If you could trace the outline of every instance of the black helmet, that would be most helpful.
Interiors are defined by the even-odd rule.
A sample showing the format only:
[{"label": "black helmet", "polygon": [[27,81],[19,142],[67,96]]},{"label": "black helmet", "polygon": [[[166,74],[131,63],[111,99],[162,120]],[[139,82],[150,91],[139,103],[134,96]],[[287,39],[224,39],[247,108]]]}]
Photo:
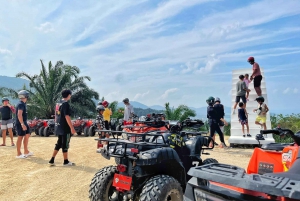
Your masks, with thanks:
[{"label": "black helmet", "polygon": [[263,96],[258,96],[260,97],[256,98],[256,101],[259,101],[264,102],[265,100]]},{"label": "black helmet", "polygon": [[215,98],[211,96],[209,97],[208,98],[206,101],[208,105],[210,105],[214,103],[215,102]]},{"label": "black helmet", "polygon": [[100,101],[99,100],[98,105],[102,105],[102,101]]},{"label": "black helmet", "polygon": [[129,103],[129,99],[127,98],[126,98],[122,101],[125,103]]},{"label": "black helmet", "polygon": [[9,100],[7,97],[3,97],[2,100],[2,102],[6,101],[10,101]]},{"label": "black helmet", "polygon": [[22,90],[18,92],[18,95],[19,99],[28,98],[29,96],[29,92],[25,90]]},{"label": "black helmet", "polygon": [[96,110],[99,114],[100,111],[104,111],[105,110],[104,106],[100,105],[98,105],[96,109]]}]

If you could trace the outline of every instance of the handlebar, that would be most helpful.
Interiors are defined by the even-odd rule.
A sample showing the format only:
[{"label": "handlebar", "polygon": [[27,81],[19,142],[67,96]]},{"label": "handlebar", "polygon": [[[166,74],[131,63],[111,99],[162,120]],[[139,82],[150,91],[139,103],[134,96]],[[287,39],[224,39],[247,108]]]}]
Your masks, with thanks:
[{"label": "handlebar", "polygon": [[286,132],[288,133],[292,136],[294,136],[294,132],[289,129],[275,128],[277,129],[265,130],[261,130],[260,133],[263,134],[273,134],[282,135],[286,134]]}]

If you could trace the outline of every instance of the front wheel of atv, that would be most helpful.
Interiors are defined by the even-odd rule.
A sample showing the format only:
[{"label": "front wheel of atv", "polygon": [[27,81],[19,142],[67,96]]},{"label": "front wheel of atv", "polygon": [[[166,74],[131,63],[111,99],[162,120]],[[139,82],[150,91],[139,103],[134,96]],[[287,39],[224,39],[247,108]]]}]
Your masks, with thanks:
[{"label": "front wheel of atv", "polygon": [[149,179],[144,186],[140,195],[140,201],[149,201],[147,200],[156,201],[183,201],[183,191],[180,183],[174,178],[170,176],[166,175],[158,175]]},{"label": "front wheel of atv", "polygon": [[202,165],[205,165],[214,163],[218,163],[219,162],[215,159],[211,158],[206,158],[208,159],[203,160]]},{"label": "front wheel of atv", "polygon": [[43,133],[45,127],[41,127],[40,129],[39,127],[39,136],[42,136],[40,137],[44,136]]},{"label": "front wheel of atv", "polygon": [[88,135],[89,127],[85,127],[84,130],[84,136],[86,137],[90,136]]},{"label": "front wheel of atv", "polygon": [[122,200],[121,196],[120,198],[118,192],[119,191],[116,191],[115,187],[112,186],[113,179],[116,172],[116,167],[114,166],[109,166],[103,168],[97,172],[94,176],[90,185],[89,195],[89,199],[92,201],[115,201]]},{"label": "front wheel of atv", "polygon": [[44,127],[43,134],[45,137],[49,137],[49,127],[46,127],[45,129]]},{"label": "front wheel of atv", "polygon": [[88,131],[89,136],[92,136],[90,137],[95,136],[95,127],[91,126]]}]

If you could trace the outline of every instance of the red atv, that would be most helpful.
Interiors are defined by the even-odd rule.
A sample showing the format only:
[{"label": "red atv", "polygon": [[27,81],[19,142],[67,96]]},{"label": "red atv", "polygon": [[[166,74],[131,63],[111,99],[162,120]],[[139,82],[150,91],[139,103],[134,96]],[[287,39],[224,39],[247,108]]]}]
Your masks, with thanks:
[{"label": "red atv", "polygon": [[84,128],[83,129],[84,136],[86,137],[90,136],[90,132],[91,132],[91,136],[94,136],[95,134],[95,129],[90,129],[96,126],[95,121],[96,120],[90,119],[88,120],[87,120]]},{"label": "red atv", "polygon": [[33,133],[34,131],[37,136],[38,134],[38,132],[39,126],[38,126],[41,121],[42,123],[42,120],[40,119],[34,118],[33,120],[29,120],[28,123],[28,125]]},{"label": "red atv", "polygon": [[247,171],[239,167],[225,164],[211,164],[191,169],[188,174],[193,177],[189,182],[185,192],[185,200],[191,201],[204,200],[239,200],[243,201],[262,200],[285,201],[291,201],[300,200],[300,153],[299,149],[300,143],[300,132],[294,134],[290,129],[284,129],[279,128],[272,130],[263,130],[256,137],[257,140],[264,140],[263,134],[273,133],[281,136],[290,135],[293,139],[295,143],[287,144],[273,143],[264,145],[260,148],[255,148],[249,163]]},{"label": "red atv", "polygon": [[50,120],[47,119],[46,119],[42,120],[42,121],[38,123],[38,135],[42,137],[43,135],[44,137],[44,129],[48,126],[47,122]]},{"label": "red atv", "polygon": [[55,124],[55,123],[54,119],[49,119],[44,125],[43,136],[48,137],[49,137],[49,136],[54,134]]},{"label": "red atv", "polygon": [[77,134],[77,135],[81,135],[83,133],[87,123],[87,120],[85,120],[80,117],[76,118],[78,119],[72,121],[72,123]]}]

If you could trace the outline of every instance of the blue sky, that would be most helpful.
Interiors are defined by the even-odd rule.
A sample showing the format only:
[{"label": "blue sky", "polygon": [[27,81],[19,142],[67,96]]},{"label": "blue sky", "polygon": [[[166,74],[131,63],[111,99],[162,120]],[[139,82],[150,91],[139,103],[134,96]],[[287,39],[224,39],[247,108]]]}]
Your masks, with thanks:
[{"label": "blue sky", "polygon": [[249,56],[254,56],[259,64],[265,71],[269,101],[269,105],[271,109],[300,111],[297,104],[300,99],[300,70],[299,66],[300,46],[300,1],[294,0],[263,0],[259,1],[253,0],[223,0],[191,0],[187,1],[177,0],[168,1],[146,0],[125,0],[113,1],[107,0],[95,1],[87,0],[83,1],[17,0],[8,1],[0,0],[0,75],[14,76],[22,70],[34,75],[40,68],[39,59],[55,62],[60,59],[69,64],[78,66],[81,70],[82,74],[90,76],[92,80],[89,85],[110,101],[116,100],[120,101],[125,97],[141,102],[147,105],[163,105],[166,101],[174,105],[185,104],[195,107],[201,107],[206,105],[205,100],[208,96],[219,96],[225,105],[230,106],[231,72],[235,69],[252,67],[246,62]]}]

